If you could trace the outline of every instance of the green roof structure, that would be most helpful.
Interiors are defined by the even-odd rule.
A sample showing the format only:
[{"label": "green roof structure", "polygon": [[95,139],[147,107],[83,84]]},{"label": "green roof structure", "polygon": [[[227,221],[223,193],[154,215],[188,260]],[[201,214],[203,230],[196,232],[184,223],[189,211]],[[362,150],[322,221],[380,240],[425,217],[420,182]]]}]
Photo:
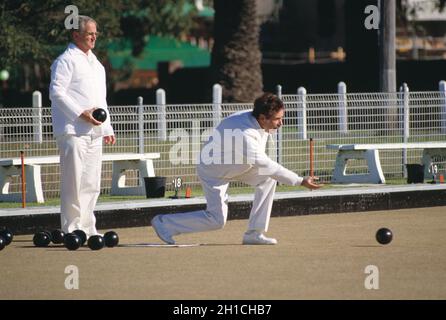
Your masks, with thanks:
[{"label": "green roof structure", "polygon": [[[215,14],[215,10],[211,7],[205,6],[203,6],[202,10],[197,10],[197,13],[198,17],[205,18],[213,19]],[[187,14],[196,7],[193,4],[189,3],[185,3],[183,7],[183,14]]]},{"label": "green roof structure", "polygon": [[131,65],[135,68],[141,70],[156,70],[158,62],[173,61],[178,60],[182,62],[183,67],[206,67],[210,65],[210,51],[200,48],[187,42],[183,42],[173,38],[154,36],[150,35],[148,40],[141,54],[137,57],[132,56],[132,45],[130,40],[126,39],[115,40],[108,45],[107,50],[108,56],[113,69],[121,69],[127,65]]}]

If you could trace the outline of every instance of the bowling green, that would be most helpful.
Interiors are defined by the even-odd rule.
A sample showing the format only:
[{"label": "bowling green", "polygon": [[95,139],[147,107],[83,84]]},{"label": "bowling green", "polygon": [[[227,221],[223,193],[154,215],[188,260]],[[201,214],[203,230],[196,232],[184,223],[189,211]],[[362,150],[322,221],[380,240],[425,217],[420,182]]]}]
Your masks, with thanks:
[{"label": "bowling green", "polygon": [[[87,246],[75,251],[69,251],[62,247],[54,245],[47,248],[34,248],[31,235],[16,236],[12,244],[0,252],[0,299],[208,299],[292,300],[299,299],[446,299],[446,206],[415,209],[301,216],[272,218],[267,235],[278,239],[279,244],[275,246],[241,246],[242,235],[247,225],[247,220],[229,220],[224,229],[211,232],[181,235],[175,238],[179,244],[201,244],[200,246],[178,247],[118,247],[92,251]],[[120,244],[161,243],[151,227],[113,229],[120,235]],[[376,242],[375,233],[382,226],[392,230],[394,237],[390,244],[383,246]]]}]

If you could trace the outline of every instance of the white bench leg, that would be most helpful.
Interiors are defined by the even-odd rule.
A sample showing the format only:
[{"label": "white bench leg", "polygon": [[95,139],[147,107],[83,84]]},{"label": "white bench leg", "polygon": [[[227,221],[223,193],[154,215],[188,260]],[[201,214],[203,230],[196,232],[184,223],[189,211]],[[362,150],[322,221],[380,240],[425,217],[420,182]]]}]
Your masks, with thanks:
[{"label": "white bench leg", "polygon": [[0,201],[6,201],[4,202],[11,201],[9,199],[11,195],[10,193],[9,195],[9,187],[12,180],[12,176],[17,175],[17,170],[14,166],[11,166],[7,167],[0,167]]},{"label": "white bench leg", "polygon": [[[154,177],[155,175],[152,160],[122,160],[120,161],[113,161],[112,168],[112,178],[111,195],[146,195],[145,190],[144,177]],[[139,186],[125,186],[126,179],[125,170],[139,170]]]},{"label": "white bench leg", "polygon": [[[373,183],[378,184],[385,183],[385,179],[381,167],[378,150],[340,150],[337,155],[336,160],[334,172],[333,171],[332,183]],[[365,159],[367,162],[369,173],[367,174],[345,174],[347,163],[349,159]]]},{"label": "white bench leg", "polygon": [[[44,199],[42,187],[41,176],[41,165],[25,165],[26,187],[26,201],[31,202],[44,203]],[[31,178],[31,180],[28,179]]]},{"label": "white bench leg", "polygon": [[[26,202],[33,202],[44,203],[43,190],[42,190],[40,165],[25,165],[26,189]],[[22,193],[9,193],[9,189],[11,181],[13,176],[21,176],[21,166],[10,166],[8,167],[0,167],[0,184],[1,190],[0,197],[0,201],[9,202],[22,202]]]},{"label": "white bench leg", "polygon": [[430,171],[430,166],[432,165],[433,161],[433,157],[446,157],[446,149],[442,149],[438,148],[438,149],[434,148],[430,149],[428,148],[423,150],[422,161],[423,166],[424,164],[424,178],[427,179],[432,179],[433,175]]}]

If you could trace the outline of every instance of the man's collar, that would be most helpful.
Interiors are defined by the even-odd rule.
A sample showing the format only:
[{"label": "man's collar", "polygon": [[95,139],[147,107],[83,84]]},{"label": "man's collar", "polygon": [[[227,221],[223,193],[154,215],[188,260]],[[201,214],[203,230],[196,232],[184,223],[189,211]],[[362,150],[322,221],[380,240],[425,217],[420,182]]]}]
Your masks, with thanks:
[{"label": "man's collar", "polygon": [[93,54],[91,50],[88,50],[87,53],[84,52],[75,44],[71,42],[70,44],[69,42],[68,48],[72,50],[75,50],[73,51],[77,54],[81,54],[84,55],[88,57]]},{"label": "man's collar", "polygon": [[254,113],[250,112],[250,116],[252,117],[254,125],[257,126],[254,129],[265,132],[265,133],[269,133],[269,132],[263,129],[260,125],[260,124],[253,114]]}]

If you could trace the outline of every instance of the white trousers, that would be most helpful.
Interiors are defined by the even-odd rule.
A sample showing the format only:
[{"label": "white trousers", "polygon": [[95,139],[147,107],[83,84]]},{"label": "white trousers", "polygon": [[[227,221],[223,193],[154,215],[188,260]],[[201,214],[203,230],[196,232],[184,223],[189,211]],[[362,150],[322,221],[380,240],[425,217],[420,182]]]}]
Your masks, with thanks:
[{"label": "white trousers", "polygon": [[97,234],[96,225],[96,219],[94,215],[94,210],[100,191],[102,156],[102,137],[65,135],[57,138],[60,155],[61,187],[61,227],[64,232],[71,232],[78,229],[82,230],[89,236]]},{"label": "white trousers", "polygon": [[[163,226],[172,235],[177,235],[183,233],[199,232],[219,229],[223,228],[227,220],[228,208],[228,196],[227,191],[229,183],[218,179],[207,177],[201,172],[200,167],[198,167],[198,175],[202,184],[203,189],[207,204],[206,210],[194,211],[193,212],[172,214],[163,215]],[[259,175],[258,170],[254,168],[235,179],[256,187],[254,199],[249,219],[248,230],[256,230],[262,232],[266,232],[268,228],[276,185],[277,181],[265,175]]]}]

